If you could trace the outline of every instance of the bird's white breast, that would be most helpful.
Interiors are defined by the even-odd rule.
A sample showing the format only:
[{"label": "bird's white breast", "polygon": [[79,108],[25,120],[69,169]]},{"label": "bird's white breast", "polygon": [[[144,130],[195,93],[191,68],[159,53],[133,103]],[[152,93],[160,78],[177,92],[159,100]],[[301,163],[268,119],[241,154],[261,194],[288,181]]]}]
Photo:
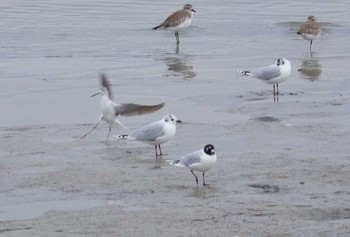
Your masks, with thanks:
[{"label": "bird's white breast", "polygon": [[115,113],[115,109],[111,100],[105,96],[101,98],[100,103],[101,110],[103,115],[103,119],[107,122],[112,123],[116,117]]},{"label": "bird's white breast", "polygon": [[321,35],[319,34],[321,33],[317,34],[312,34],[302,33],[301,36],[306,40],[310,40],[308,41],[314,40]]},{"label": "bird's white breast", "polygon": [[264,82],[270,84],[278,84],[284,81],[290,76],[291,72],[291,67],[290,62],[288,62],[286,61],[284,65],[280,66],[279,67],[280,72],[281,74],[277,77]]},{"label": "bird's white breast", "polygon": [[176,31],[187,28],[188,27],[191,25],[191,18],[187,18],[189,17],[186,18],[180,23],[176,26],[174,27],[170,27],[169,29]]},{"label": "bird's white breast", "polygon": [[170,140],[175,136],[176,130],[176,125],[174,124],[165,123],[164,130],[165,132],[163,136],[157,138],[155,141],[154,141],[150,143],[154,145],[158,144],[162,144],[169,141]]},{"label": "bird's white breast", "polygon": [[216,155],[211,155],[211,156],[204,154],[204,151],[202,156],[201,161],[202,162],[196,163],[189,165],[189,168],[200,172],[204,172],[212,168],[216,162],[217,158]]}]

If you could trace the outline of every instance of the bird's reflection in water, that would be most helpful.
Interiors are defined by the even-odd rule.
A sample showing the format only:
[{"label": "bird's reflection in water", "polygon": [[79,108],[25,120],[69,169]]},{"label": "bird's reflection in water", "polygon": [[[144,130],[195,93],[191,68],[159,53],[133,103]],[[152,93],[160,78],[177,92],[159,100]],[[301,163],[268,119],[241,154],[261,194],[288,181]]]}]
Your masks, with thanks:
[{"label": "bird's reflection in water", "polygon": [[309,81],[313,81],[318,80],[322,72],[322,66],[317,58],[313,57],[312,58],[312,54],[309,56],[307,56],[301,60],[303,62],[298,70],[304,77],[305,78],[311,80]]},{"label": "bird's reflection in water", "polygon": [[194,78],[197,74],[194,70],[192,63],[187,56],[181,55],[177,55],[175,56],[171,56],[164,58],[164,61],[167,66],[170,73],[165,76],[183,76],[183,79],[190,79]]},{"label": "bird's reflection in water", "polygon": [[216,187],[209,185],[207,186],[202,186],[204,187],[199,186],[192,188],[192,190],[188,195],[188,197],[198,198],[199,199],[203,199],[214,198],[218,196],[218,190]]}]

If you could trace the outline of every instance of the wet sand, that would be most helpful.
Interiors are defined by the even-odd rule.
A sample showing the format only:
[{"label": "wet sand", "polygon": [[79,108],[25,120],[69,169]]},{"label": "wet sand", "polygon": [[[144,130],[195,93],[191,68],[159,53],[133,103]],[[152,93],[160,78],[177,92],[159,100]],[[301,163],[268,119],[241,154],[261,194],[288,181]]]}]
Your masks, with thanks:
[{"label": "wet sand", "polygon": [[[199,101],[205,102],[207,108],[225,98],[235,97],[231,105],[226,105],[202,114],[208,114],[208,119],[194,119],[196,111],[184,110],[180,117],[185,122],[178,127],[177,136],[162,148],[168,155],[159,161],[155,160],[153,146],[135,142],[126,143],[110,140],[108,144],[103,143],[108,130],[105,124],[82,141],[78,136],[90,129],[92,124],[43,125],[2,128],[1,188],[2,206],[0,232],[5,236],[146,236],[342,236],[350,234],[349,221],[350,216],[349,199],[350,189],[348,183],[350,176],[348,142],[350,138],[350,132],[348,123],[349,93],[323,93],[314,100],[314,95],[295,94],[284,94],[279,97],[285,101],[278,104],[272,104],[270,91],[250,92],[244,94],[215,94],[206,102],[202,95],[176,101],[179,108],[200,107]],[[174,159],[195,149],[200,149],[205,143],[213,143],[216,147],[218,159],[217,165],[206,174],[208,187],[197,186],[190,170],[169,166],[165,160]],[[127,125],[136,127],[140,123],[136,121]],[[150,117],[162,114],[161,110]],[[120,130],[114,129],[115,135]],[[150,119],[144,115],[143,120]]]},{"label": "wet sand", "polygon": [[[348,18],[349,4],[340,2],[322,3],[315,13],[319,19],[324,30],[320,38],[314,41],[312,56],[308,51],[308,42],[295,35],[298,24],[305,20],[314,2],[280,2],[270,1],[253,3],[225,1],[220,5],[209,2],[192,3],[197,11],[190,29],[180,35],[181,44],[177,55],[173,33],[152,31],[151,27],[180,6],[176,3],[166,4],[135,3],[131,1],[97,3],[78,1],[67,1],[56,5],[39,2],[25,6],[10,1],[0,18],[4,26],[0,31],[4,37],[1,43],[0,68],[2,74],[0,92],[0,236],[309,236],[348,236],[350,232],[350,168],[349,141],[350,85],[348,73],[350,28]],[[168,155],[156,161],[153,147],[144,143],[115,141],[112,137],[107,145],[104,141],[109,127],[104,123],[84,140],[79,137],[90,130],[99,117],[98,97],[88,97],[98,90],[98,75],[101,71],[106,73],[111,80],[116,101],[149,104],[166,102],[166,106],[155,113],[139,117],[119,118],[130,130],[157,120],[170,112],[183,121],[174,139],[161,147]],[[201,148],[208,143],[215,145],[218,158],[217,165],[206,173],[207,188],[197,184],[189,170],[171,166],[166,162]],[[292,76],[280,85],[279,103],[273,103],[272,86],[237,74],[237,70],[249,70],[271,64],[280,56],[287,57],[292,63]],[[128,132],[114,127],[111,135]],[[18,20],[18,11],[26,21]]]}]

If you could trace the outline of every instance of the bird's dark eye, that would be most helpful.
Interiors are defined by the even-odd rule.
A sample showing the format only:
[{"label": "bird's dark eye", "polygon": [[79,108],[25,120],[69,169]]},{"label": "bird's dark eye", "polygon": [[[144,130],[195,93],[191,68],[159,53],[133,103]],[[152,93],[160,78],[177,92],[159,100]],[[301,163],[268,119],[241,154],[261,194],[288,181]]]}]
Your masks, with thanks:
[{"label": "bird's dark eye", "polygon": [[172,121],[174,121],[173,117],[171,120]]}]

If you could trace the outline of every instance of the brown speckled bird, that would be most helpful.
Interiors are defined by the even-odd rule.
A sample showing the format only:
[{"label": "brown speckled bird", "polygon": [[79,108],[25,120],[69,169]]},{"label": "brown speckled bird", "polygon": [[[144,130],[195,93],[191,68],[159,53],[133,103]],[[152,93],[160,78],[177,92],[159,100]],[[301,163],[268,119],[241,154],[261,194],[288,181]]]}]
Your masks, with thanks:
[{"label": "brown speckled bird", "polygon": [[173,13],[163,22],[159,25],[151,29],[154,29],[152,30],[163,29],[167,29],[175,31],[175,35],[177,43],[178,45],[179,43],[179,36],[178,31],[182,29],[186,28],[190,26],[193,15],[193,12],[197,12],[193,9],[191,4],[185,4],[182,10],[178,10]]},{"label": "brown speckled bird", "polygon": [[310,52],[311,50],[313,40],[317,38],[321,33],[321,28],[319,23],[316,19],[315,16],[310,16],[307,18],[307,22],[304,23],[300,25],[297,34],[302,36],[305,40],[309,40],[310,42]]}]

